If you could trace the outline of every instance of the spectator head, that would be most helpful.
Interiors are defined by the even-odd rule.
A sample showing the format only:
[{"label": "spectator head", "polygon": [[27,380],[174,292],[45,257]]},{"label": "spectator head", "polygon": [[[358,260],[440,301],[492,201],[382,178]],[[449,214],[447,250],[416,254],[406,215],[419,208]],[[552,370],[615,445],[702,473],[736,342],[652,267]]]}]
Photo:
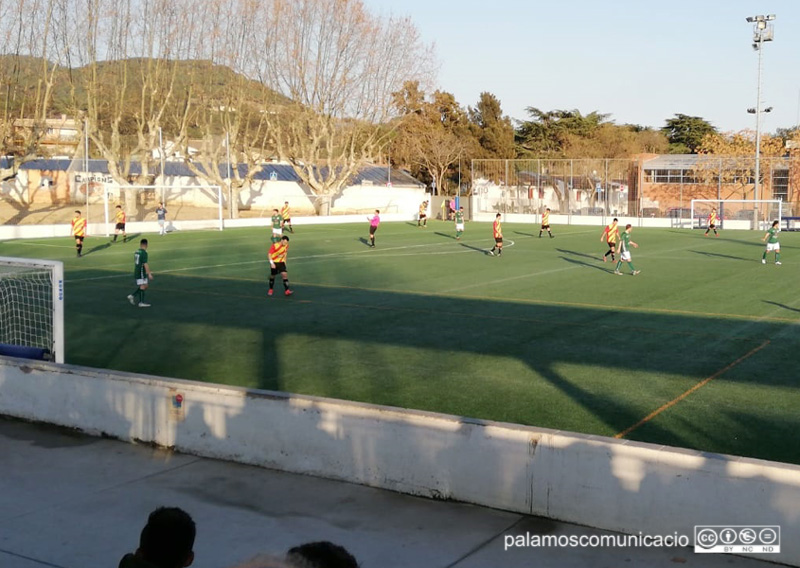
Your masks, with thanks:
[{"label": "spectator head", "polygon": [[301,568],[359,568],[358,562],[344,547],[326,541],[307,543],[290,549],[287,554],[287,560],[294,566]]},{"label": "spectator head", "polygon": [[173,507],[160,507],[152,512],[149,516],[148,521],[141,533],[139,546],[136,555],[159,568],[182,568],[190,566],[194,559],[193,546],[196,534],[195,524],[189,514],[179,508]]}]

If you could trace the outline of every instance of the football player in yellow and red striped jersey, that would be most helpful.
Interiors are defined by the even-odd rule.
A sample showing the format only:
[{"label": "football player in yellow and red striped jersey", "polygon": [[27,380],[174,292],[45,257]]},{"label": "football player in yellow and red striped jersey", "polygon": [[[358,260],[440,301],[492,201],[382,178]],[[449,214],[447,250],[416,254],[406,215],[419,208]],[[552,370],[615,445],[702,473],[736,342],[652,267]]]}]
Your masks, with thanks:
[{"label": "football player in yellow and red striped jersey", "polygon": [[287,200],[284,205],[281,209],[280,212],[282,219],[281,228],[288,228],[289,231],[293,233],[293,228],[291,222],[291,217],[289,204]]},{"label": "football player in yellow and red striped jersey", "polygon": [[503,239],[501,223],[501,215],[502,214],[498,213],[495,220],[493,224],[493,236],[496,243],[488,253],[494,257],[494,251],[497,250],[497,256],[501,256],[502,254]]},{"label": "football player in yellow and red striped jersey", "polygon": [[268,296],[273,296],[273,291],[275,278],[279,273],[283,279],[284,293],[287,297],[294,293],[289,286],[286,262],[289,245],[289,236],[283,235],[280,240],[272,244],[269,250],[268,255],[271,272],[269,280],[269,285]]},{"label": "football player in yellow and red striped jersey", "polygon": [[555,238],[551,231],[550,226],[550,209],[546,207],[546,209],[542,216],[542,221],[540,231],[538,235],[540,239],[544,230],[547,230],[548,234],[549,234],[550,238]]},{"label": "football player in yellow and red striped jersey", "polygon": [[704,236],[708,236],[709,231],[713,230],[716,237],[720,236],[719,235],[716,228],[718,217],[717,213],[716,208],[712,208],[712,209],[707,219],[707,229]]},{"label": "football player in yellow and red striped jersey", "polygon": [[82,257],[82,253],[83,241],[86,235],[87,224],[87,220],[81,216],[81,211],[76,209],[75,216],[72,220],[71,225],[71,233],[75,238],[77,253],[77,257]]},{"label": "football player in yellow and red striped jersey", "polygon": [[115,231],[113,239],[113,243],[117,241],[117,237],[121,230],[123,237],[123,244],[127,239],[125,227],[126,227],[126,215],[121,206],[117,204],[116,208],[115,219],[116,224],[115,227]]},{"label": "football player in yellow and red striped jersey", "polygon": [[616,244],[619,237],[618,219],[614,218],[612,223],[606,226],[601,237],[601,242],[605,240],[609,246],[609,250],[604,255],[602,261],[606,262],[609,255],[611,254],[612,262],[616,260],[615,256]]}]

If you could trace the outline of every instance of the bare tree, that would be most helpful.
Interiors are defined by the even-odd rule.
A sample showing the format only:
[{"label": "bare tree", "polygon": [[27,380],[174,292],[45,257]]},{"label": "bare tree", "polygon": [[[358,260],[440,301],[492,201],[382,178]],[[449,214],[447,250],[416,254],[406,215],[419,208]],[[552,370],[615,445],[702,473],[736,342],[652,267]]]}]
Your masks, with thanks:
[{"label": "bare tree", "polygon": [[[181,66],[182,44],[186,38],[187,21],[193,2],[172,2],[168,0],[86,0],[83,48],[80,52],[87,61],[86,67],[74,88],[74,109],[77,115],[84,109],[88,118],[88,134],[95,149],[108,163],[109,173],[118,184],[153,184],[157,173],[156,150],[159,146],[159,130],[169,109],[176,104],[175,90]],[[135,195],[125,192],[126,208],[132,210],[138,206]],[[131,168],[134,161],[140,164],[139,172]]]},{"label": "bare tree", "polygon": [[[251,185],[253,179],[263,168],[263,163],[271,156],[266,109],[274,100],[276,94],[246,75],[253,57],[252,38],[264,32],[258,16],[258,4],[245,0],[233,3],[217,0],[205,5],[204,10],[211,15],[202,30],[206,39],[202,45],[204,62],[199,73],[193,78],[192,92],[186,108],[193,104],[192,120],[184,121],[180,137],[182,144],[185,164],[197,176],[210,184],[229,187],[229,210],[232,218],[238,217],[241,191]],[[200,144],[191,147],[189,132],[192,125],[200,138]]]},{"label": "bare tree", "polygon": [[317,207],[324,212],[329,208],[332,199],[365,164],[379,156],[387,143],[389,130],[384,126],[393,113],[392,94],[400,89],[406,80],[419,80],[427,83],[433,72],[431,49],[421,42],[418,31],[409,19],[392,17],[381,19],[368,12],[361,0],[273,0],[263,4],[264,12],[261,18],[265,31],[256,46],[258,57],[253,58],[256,76],[267,86],[285,96],[289,101],[273,101],[265,114],[272,143],[280,159],[290,163],[299,177],[317,195]]}]

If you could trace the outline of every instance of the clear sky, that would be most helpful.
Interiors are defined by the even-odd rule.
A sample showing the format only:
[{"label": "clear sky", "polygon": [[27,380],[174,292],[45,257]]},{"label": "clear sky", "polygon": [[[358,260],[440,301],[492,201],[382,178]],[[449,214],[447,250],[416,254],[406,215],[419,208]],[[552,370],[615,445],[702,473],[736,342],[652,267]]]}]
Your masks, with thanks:
[{"label": "clear sky", "polygon": [[501,102],[504,113],[515,119],[527,119],[527,106],[545,110],[578,108],[584,114],[595,110],[608,114],[618,124],[628,123],[661,128],[676,112],[703,117],[723,132],[755,127],[755,116],[745,111],[756,104],[758,55],[752,48],[753,25],[744,21],[747,16],[775,14],[775,39],[763,47],[762,107],[774,106],[772,113],[762,115],[762,132],[770,132],[797,124],[800,111],[800,0],[363,0],[374,13],[410,16],[427,42],[434,42],[439,63],[438,88],[453,93],[462,106],[475,106],[481,92],[492,92]]}]

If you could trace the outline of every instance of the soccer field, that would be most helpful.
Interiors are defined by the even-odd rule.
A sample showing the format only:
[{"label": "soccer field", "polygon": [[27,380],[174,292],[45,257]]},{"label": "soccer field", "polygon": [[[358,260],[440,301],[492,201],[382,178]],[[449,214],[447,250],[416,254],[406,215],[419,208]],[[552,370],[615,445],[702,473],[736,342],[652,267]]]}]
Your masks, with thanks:
[{"label": "soccer field", "polygon": [[291,237],[288,265],[293,297],[284,297],[279,278],[275,297],[267,298],[269,228],[149,235],[150,264],[155,276],[146,297],[152,308],[134,308],[125,299],[133,290],[133,255],[140,237],[109,246],[106,237],[87,237],[84,258],[76,258],[71,238],[1,242],[0,255],[64,260],[66,275],[66,354],[68,363],[421,409],[796,463],[800,463],[800,394],[796,361],[800,350],[800,295],[795,288],[800,262],[800,233],[781,233],[783,266],[761,265],[762,233],[724,230],[719,238],[705,237],[701,231],[634,228],[633,261],[642,274],[615,276],[612,263],[602,263],[601,227],[554,226],[555,239],[538,238],[538,225],[504,224],[506,250],[501,258],[485,255],[492,242],[490,224],[468,223],[462,241],[455,241],[452,223],[432,221],[426,230],[411,223],[383,223],[377,233],[377,249],[366,247],[367,221],[362,225],[300,226]]}]

